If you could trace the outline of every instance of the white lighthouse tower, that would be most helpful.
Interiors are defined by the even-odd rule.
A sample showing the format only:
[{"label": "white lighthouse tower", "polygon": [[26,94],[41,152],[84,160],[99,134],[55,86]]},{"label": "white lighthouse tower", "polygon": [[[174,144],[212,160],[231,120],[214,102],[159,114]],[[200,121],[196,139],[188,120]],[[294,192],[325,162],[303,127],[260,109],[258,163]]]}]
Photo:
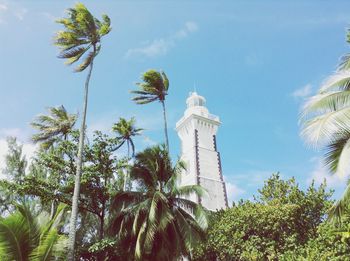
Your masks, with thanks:
[{"label": "white lighthouse tower", "polygon": [[217,210],[228,207],[228,203],[226,189],[222,174],[220,154],[217,149],[216,140],[216,135],[220,122],[219,117],[211,114],[205,106],[205,98],[194,92],[189,95],[186,101],[187,107],[183,117],[176,123],[176,130],[181,140],[181,158],[186,164],[187,170],[181,174],[181,185],[190,185],[197,184],[202,186],[209,194],[203,198],[199,198],[194,195],[189,199],[200,204],[210,210]]}]

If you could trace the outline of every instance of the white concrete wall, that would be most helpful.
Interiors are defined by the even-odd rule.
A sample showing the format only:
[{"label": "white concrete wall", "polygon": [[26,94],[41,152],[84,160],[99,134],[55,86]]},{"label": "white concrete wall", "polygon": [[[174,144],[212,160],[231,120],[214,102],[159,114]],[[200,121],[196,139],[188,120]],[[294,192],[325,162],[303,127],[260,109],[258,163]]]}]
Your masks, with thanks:
[{"label": "white concrete wall", "polygon": [[[215,150],[214,135],[216,135],[220,122],[218,117],[210,114],[208,110],[202,106],[195,107],[188,107],[183,117],[177,122],[176,129],[181,141],[181,159],[187,164],[187,171],[182,172],[180,184],[183,185],[191,185],[199,183],[208,193],[208,196],[202,198],[201,202],[203,206],[211,210],[221,209],[226,207],[225,189],[224,188],[225,185],[221,179],[221,170],[218,152]],[[195,132],[197,129],[198,141],[198,156],[199,178],[197,175],[197,168],[196,147]],[[196,202],[200,202],[194,194],[188,198]]]}]

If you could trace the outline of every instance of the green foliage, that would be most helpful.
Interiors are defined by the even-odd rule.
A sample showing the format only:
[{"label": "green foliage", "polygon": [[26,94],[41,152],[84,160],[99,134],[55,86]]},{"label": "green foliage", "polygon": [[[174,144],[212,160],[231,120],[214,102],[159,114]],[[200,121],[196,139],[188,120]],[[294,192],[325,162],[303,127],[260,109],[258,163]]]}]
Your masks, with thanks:
[{"label": "green foliage", "polygon": [[143,83],[136,83],[140,90],[131,91],[131,93],[138,95],[132,99],[138,104],[146,104],[155,101],[164,101],[168,91],[169,87],[169,81],[165,73],[150,69],[142,75]]},{"label": "green foliage", "polygon": [[[316,147],[320,147],[325,149],[325,163],[331,172],[342,177],[348,175],[349,171],[350,143],[350,123],[349,119],[350,107],[350,76],[349,71],[350,59],[350,55],[346,54],[342,58],[336,71],[324,82],[315,96],[309,98],[305,104],[300,119],[302,126],[302,135],[308,143]],[[350,194],[350,189],[349,185],[344,194],[343,198],[336,202],[336,203],[329,213],[331,217],[341,219],[342,215],[349,204]],[[348,31],[347,36],[348,44],[350,37],[350,31]]]},{"label": "green foliage", "polygon": [[22,145],[17,144],[17,139],[14,137],[8,137],[7,140],[8,149],[8,153],[6,154],[5,159],[6,166],[4,170],[3,169],[3,174],[8,178],[18,183],[21,183],[25,175],[25,171],[27,166],[27,161],[25,157],[22,153]]},{"label": "green foliage", "polygon": [[322,223],[318,228],[317,234],[315,238],[311,239],[302,247],[297,248],[293,251],[287,251],[279,256],[279,260],[284,261],[289,261],[293,260],[297,261],[301,260],[308,261],[324,261],[331,260],[337,261],[350,260],[349,254],[350,252],[350,242],[348,238],[341,238],[343,237],[335,232],[335,228],[329,223]]},{"label": "green foliage", "polygon": [[61,50],[61,51],[58,57],[61,58],[67,59],[66,64],[70,65],[82,59],[83,59],[80,65],[76,67],[75,71],[78,72],[84,71],[93,61],[97,54],[99,53],[101,46],[100,42],[102,37],[109,33],[111,30],[109,17],[107,15],[103,15],[101,21],[94,17],[84,5],[80,3],[77,3],[74,8],[69,8],[67,11],[67,17],[56,21],[65,27],[65,30],[57,32],[55,39],[55,43]]},{"label": "green foliage", "polygon": [[[203,208],[195,203],[183,198],[191,193],[202,195],[204,190],[197,185],[182,187],[178,187],[178,175],[183,166],[180,162],[173,167],[167,151],[165,147],[155,146],[137,154],[135,158],[135,163],[132,167],[131,172],[131,177],[136,181],[141,189],[137,191],[131,191],[121,192],[116,195],[114,199],[113,206],[115,213],[111,221],[110,234],[117,236],[121,248],[129,254],[129,258],[137,260],[176,260],[181,256],[188,256],[193,247],[202,238],[207,227],[207,217]],[[190,211],[194,214],[189,214],[186,210]]]},{"label": "green foliage", "polygon": [[135,125],[136,119],[133,117],[129,120],[127,120],[123,118],[120,118],[118,122],[113,125],[112,130],[113,131],[117,134],[117,137],[120,142],[120,144],[117,148],[121,147],[125,142],[127,143],[128,151],[128,158],[129,156],[130,147],[131,147],[132,157],[134,157],[135,152],[135,148],[133,140],[133,137],[140,135],[141,135],[142,128],[136,128]]},{"label": "green foliage", "polygon": [[66,239],[65,237],[58,232],[61,226],[61,221],[64,214],[65,206],[60,206],[55,217],[51,220],[48,219],[48,215],[43,213],[37,217],[29,207],[24,205],[17,205],[17,211],[7,217],[0,220],[0,260],[33,261],[41,261],[52,260],[54,256],[56,260],[64,260],[65,245]]},{"label": "green foliage", "polygon": [[317,190],[312,183],[306,192],[300,190],[294,179],[285,181],[281,180],[278,174],[274,174],[270,179],[266,181],[264,187],[259,191],[259,195],[254,202],[248,201],[242,201],[230,208],[213,214],[210,220],[207,238],[193,253],[194,260],[279,260],[279,255],[287,251],[294,251],[304,245],[311,239],[317,238],[317,228],[325,218],[325,214],[328,207],[332,204],[329,200],[331,193],[325,191],[325,184],[322,184]]},{"label": "green foliage", "polygon": [[63,105],[57,107],[52,107],[48,108],[49,115],[41,115],[37,116],[35,120],[31,124],[33,128],[39,131],[38,133],[33,135],[32,139],[34,143],[40,143],[43,149],[47,149],[51,147],[55,143],[62,139],[66,140],[70,132],[72,131],[77,119],[77,115],[68,113]]},{"label": "green foliage", "polygon": [[[111,197],[117,193],[123,186],[123,177],[120,176],[119,171],[121,167],[121,163],[116,156],[116,149],[120,144],[118,138],[109,136],[96,130],[90,143],[85,146],[83,155],[86,163],[83,169],[83,174],[81,180],[81,190],[79,202],[79,208],[81,212],[81,221],[78,227],[78,234],[77,238],[79,243],[82,247],[87,247],[99,238],[102,239],[105,231],[105,225],[109,212]],[[79,132],[73,129],[68,135],[66,139],[58,139],[53,147],[48,150],[39,150],[36,155],[29,173],[23,180],[21,184],[15,182],[3,181],[3,185],[7,187],[10,191],[14,191],[19,195],[29,195],[39,198],[43,208],[50,212],[55,213],[59,202],[72,206],[72,198],[74,182],[74,177],[76,169],[76,158],[75,156],[77,152]]]},{"label": "green foliage", "polygon": [[3,170],[3,175],[6,177],[2,180],[0,180],[0,215],[6,212],[11,212],[14,207],[13,203],[23,200],[22,196],[15,195],[11,189],[6,185],[6,179],[19,185],[22,184],[26,174],[27,161],[25,157],[22,152],[22,145],[17,144],[17,139],[13,137],[8,137],[7,140],[8,151],[5,157],[5,167]]},{"label": "green foliage", "polygon": [[165,141],[167,149],[169,150],[169,143],[167,129],[167,124],[165,104],[165,98],[168,93],[169,85],[169,80],[164,72],[159,72],[155,70],[149,70],[143,74],[142,77],[143,82],[137,84],[139,89],[130,92],[136,95],[132,100],[139,104],[147,104],[158,100],[162,104],[164,123]]}]

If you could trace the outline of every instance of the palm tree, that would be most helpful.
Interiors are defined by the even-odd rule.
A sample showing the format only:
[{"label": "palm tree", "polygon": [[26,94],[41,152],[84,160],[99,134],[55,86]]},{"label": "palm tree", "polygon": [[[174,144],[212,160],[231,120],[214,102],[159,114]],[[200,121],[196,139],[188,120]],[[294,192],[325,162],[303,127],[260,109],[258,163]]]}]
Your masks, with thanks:
[{"label": "palm tree", "polygon": [[[35,119],[31,124],[31,126],[40,131],[32,136],[32,141],[35,143],[40,143],[40,147],[44,150],[50,149],[56,143],[62,140],[67,140],[69,135],[72,131],[77,119],[77,114],[69,114],[63,105],[56,107],[49,107],[48,109],[49,115],[38,115]],[[51,217],[54,216],[57,205],[57,200],[53,199],[51,205]]]},{"label": "palm tree", "polygon": [[89,69],[85,83],[84,97],[82,118],[80,130],[79,143],[77,159],[77,168],[75,180],[74,192],[72,202],[72,208],[70,224],[69,242],[69,249],[68,260],[74,260],[74,249],[76,230],[76,226],[78,210],[78,202],[80,186],[80,181],[82,166],[82,156],[84,144],[86,116],[87,111],[89,83],[93,67],[94,60],[101,48],[101,38],[110,32],[110,18],[106,15],[102,15],[102,21],[95,18],[83,4],[79,3],[75,7],[67,10],[68,17],[56,21],[65,27],[65,30],[57,32],[55,43],[61,49],[59,57],[67,59],[66,63],[69,65],[73,64],[80,60],[83,60],[75,70],[77,72],[81,72],[88,68]]},{"label": "palm tree", "polygon": [[75,124],[77,119],[77,115],[68,113],[63,105],[57,107],[49,107],[48,109],[49,115],[41,115],[37,116],[35,120],[31,124],[31,126],[39,131],[39,133],[33,135],[32,139],[34,143],[41,143],[41,147],[44,149],[47,149],[53,145],[57,141],[62,139],[67,140],[69,134],[73,128]]},{"label": "palm tree", "polygon": [[[321,86],[317,94],[306,101],[300,118],[302,126],[302,130],[301,134],[308,143],[317,148],[325,148],[325,163],[332,173],[343,177],[349,174],[350,142],[350,54],[346,54],[342,59],[336,72],[327,79]],[[334,216],[340,218],[345,208],[350,202],[350,187],[348,186],[344,193],[343,197],[333,206],[330,212],[330,217]],[[350,33],[348,33],[348,43],[350,43]]]},{"label": "palm tree", "polygon": [[203,236],[207,227],[207,216],[205,210],[198,204],[185,198],[194,195],[203,196],[204,191],[200,186],[196,185],[178,186],[178,176],[180,172],[185,167],[181,161],[173,167],[171,163],[167,149],[163,146],[156,146],[147,149],[137,154],[135,158],[135,162],[131,170],[131,176],[138,184],[138,191],[123,191],[116,195],[113,202],[113,206],[116,211],[116,215],[112,219],[110,230],[113,235],[118,235],[118,239],[124,247],[124,251],[129,251],[129,255],[133,252],[135,260],[177,260],[181,256],[189,256],[192,248]]},{"label": "palm tree", "polygon": [[129,120],[127,120],[123,118],[120,118],[119,121],[112,126],[112,131],[116,132],[118,136],[117,137],[120,142],[120,143],[117,148],[117,149],[126,143],[127,144],[128,154],[127,154],[129,159],[130,157],[130,146],[131,148],[131,152],[132,152],[131,156],[134,157],[135,153],[135,148],[133,140],[133,137],[140,135],[141,135],[142,128],[136,128],[135,125],[136,119],[133,117]]},{"label": "palm tree", "polygon": [[54,218],[50,219],[47,213],[40,214],[39,217],[31,212],[28,206],[18,204],[16,212],[0,220],[0,260],[33,261],[65,260],[64,255],[65,253],[66,237],[58,233],[61,226],[61,221],[64,214],[65,207],[64,205],[60,205]]},{"label": "palm tree", "polygon": [[[112,130],[118,134],[117,139],[118,139],[120,143],[116,149],[120,148],[120,147],[126,143],[127,145],[127,160],[129,163],[130,157],[130,146],[131,148],[131,152],[132,152],[131,156],[134,157],[135,153],[135,148],[133,140],[133,136],[134,137],[141,134],[142,128],[136,128],[135,125],[136,119],[133,117],[129,120],[127,120],[123,118],[120,118],[118,122],[113,125]],[[128,174],[129,176],[128,169],[124,180],[124,191],[126,190],[127,184],[129,179]]]},{"label": "palm tree", "polygon": [[168,93],[169,85],[169,80],[164,72],[160,72],[153,70],[149,70],[143,74],[142,77],[143,83],[137,83],[139,90],[130,91],[132,93],[138,95],[132,99],[138,104],[145,104],[150,103],[154,101],[159,101],[162,105],[164,122],[164,126],[166,146],[169,151],[169,145],[167,127],[166,111],[165,104],[165,97]]}]

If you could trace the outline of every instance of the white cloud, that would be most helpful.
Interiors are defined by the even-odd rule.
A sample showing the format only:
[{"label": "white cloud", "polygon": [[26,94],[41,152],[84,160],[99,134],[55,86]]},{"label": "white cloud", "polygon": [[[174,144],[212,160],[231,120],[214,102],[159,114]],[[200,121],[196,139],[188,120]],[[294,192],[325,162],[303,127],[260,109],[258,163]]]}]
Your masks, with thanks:
[{"label": "white cloud", "polygon": [[48,20],[53,21],[57,20],[57,17],[56,17],[52,14],[48,12],[42,12],[41,15],[48,19]]},{"label": "white cloud", "polygon": [[[263,185],[264,181],[268,179],[272,174],[276,172],[276,171],[255,170],[254,170],[252,170],[239,174],[234,174],[231,179],[237,184],[241,184],[245,186],[246,187],[254,187],[259,188]],[[281,178],[282,177],[284,175],[280,174]]]},{"label": "white cloud", "polygon": [[304,86],[303,87],[296,90],[291,94],[294,98],[299,99],[304,99],[311,95],[312,89],[312,85],[310,84],[308,84]]},{"label": "white cloud", "polygon": [[349,177],[345,176],[341,177],[337,175],[331,175],[325,166],[323,160],[317,157],[315,157],[310,159],[310,162],[314,164],[314,168],[309,175],[307,179],[307,184],[310,184],[314,179],[315,183],[315,184],[319,185],[320,184],[326,180],[327,186],[334,188],[341,187],[343,187]]},{"label": "white cloud", "polygon": [[11,1],[13,2],[0,0],[0,24],[9,24],[9,20],[10,21],[15,17],[17,20],[22,21],[24,20],[25,16],[28,12],[28,10],[22,6],[17,3],[13,1]]},{"label": "white cloud", "polygon": [[0,129],[0,137],[10,137],[8,136],[15,137],[21,137],[21,139],[23,134],[22,131],[18,128],[2,128],[4,129]]},{"label": "white cloud", "polygon": [[8,7],[6,4],[2,3],[0,3],[0,11],[5,11],[9,8]]},{"label": "white cloud", "polygon": [[227,195],[229,203],[230,206],[233,203],[231,202],[237,201],[239,200],[241,195],[243,195],[246,191],[240,188],[236,185],[233,183],[229,182],[225,182],[226,186]]},{"label": "white cloud", "polygon": [[157,144],[157,142],[153,140],[149,137],[145,135],[143,135],[143,139],[142,142],[147,146],[153,146]]},{"label": "white cloud", "polygon": [[25,8],[21,8],[14,11],[15,18],[16,16],[19,21],[23,21],[25,16],[28,12],[29,11]]},{"label": "white cloud", "polygon": [[134,56],[142,56],[150,58],[158,56],[165,55],[171,48],[175,46],[177,42],[186,37],[190,34],[198,30],[198,25],[193,22],[186,22],[183,28],[182,28],[168,37],[156,39],[149,43],[149,44],[142,47],[133,48],[128,50],[125,56],[126,58]]},{"label": "white cloud", "polygon": [[0,2],[0,24],[4,24],[5,23],[4,16],[4,15],[8,9],[8,5],[4,3]]}]

